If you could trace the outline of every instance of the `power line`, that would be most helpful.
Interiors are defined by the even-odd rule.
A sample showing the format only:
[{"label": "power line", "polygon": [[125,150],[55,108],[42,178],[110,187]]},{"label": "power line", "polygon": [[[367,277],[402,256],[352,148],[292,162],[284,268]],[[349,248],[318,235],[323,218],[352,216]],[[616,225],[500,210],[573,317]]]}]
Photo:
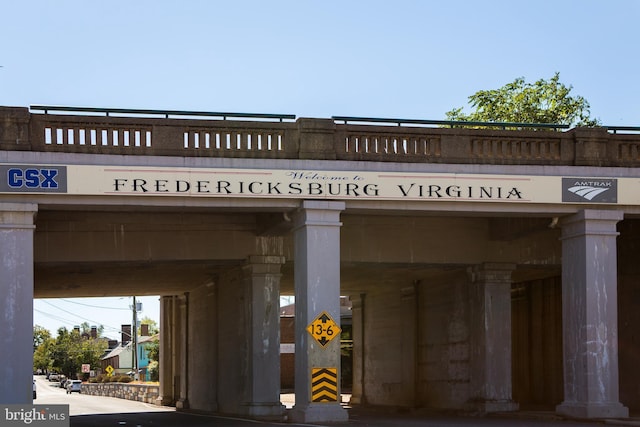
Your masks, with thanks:
[{"label": "power line", "polygon": [[73,325],[78,322],[69,320],[59,316],[39,310],[35,308],[33,310],[41,314],[50,318],[64,323],[69,325]]},{"label": "power line", "polygon": [[[71,326],[76,326],[78,322],[75,320],[70,320],[41,310],[34,308],[34,312],[35,311],[45,316],[58,321],[62,322],[63,324],[61,327],[65,324]],[[103,327],[116,330],[116,331],[121,332],[119,329],[108,326],[106,326],[102,324],[99,325]]]},{"label": "power line", "polygon": [[[76,320],[72,320],[66,319],[62,317],[34,308],[34,312],[35,311],[45,316],[71,326],[75,326],[78,322]],[[120,334],[125,333],[125,335],[129,335],[128,333],[123,331],[119,328],[117,328],[97,322],[93,322],[99,324],[106,329],[109,329]]]},{"label": "power line", "polygon": [[[78,318],[83,320],[88,321],[94,324],[98,324],[104,327],[120,333],[124,332],[120,329],[122,328],[117,328],[112,326],[106,325],[100,322],[90,319],[81,316],[76,313],[73,313],[63,309],[45,300],[41,301],[59,310],[68,314],[70,314],[77,317]],[[78,322],[71,322],[72,325]],[[54,315],[49,315],[52,316]]]},{"label": "power line", "polygon": [[101,323],[91,319],[85,318],[77,314],[63,309],[47,301],[42,301],[45,303],[59,310],[77,317],[83,320],[88,321],[94,324],[99,324]]},{"label": "power line", "polygon": [[79,302],[61,298],[60,300],[66,302],[80,305],[95,308],[107,309],[114,310],[122,310],[129,311],[129,309],[125,308],[114,307],[110,307],[100,306],[82,303]]}]

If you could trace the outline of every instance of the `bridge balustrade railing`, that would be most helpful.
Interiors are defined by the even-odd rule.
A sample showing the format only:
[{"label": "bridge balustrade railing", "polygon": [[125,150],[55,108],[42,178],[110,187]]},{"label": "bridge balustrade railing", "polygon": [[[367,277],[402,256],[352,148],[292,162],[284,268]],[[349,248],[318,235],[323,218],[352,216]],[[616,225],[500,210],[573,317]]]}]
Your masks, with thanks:
[{"label": "bridge balustrade railing", "polygon": [[32,114],[30,124],[30,144],[33,151],[90,153],[95,154],[162,155],[198,157],[247,157],[286,158],[292,148],[295,153],[297,147],[289,141],[296,141],[289,134],[295,130],[295,123],[274,123],[219,120],[196,120],[116,117],[76,116]]},{"label": "bridge balustrade railing", "polygon": [[408,162],[453,163],[545,164],[566,164],[571,162],[573,154],[570,145],[573,139],[571,135],[559,132],[515,131],[500,131],[480,129],[414,128],[353,125],[339,125],[341,151],[339,158],[347,160],[364,160]]},{"label": "bridge balustrade railing", "polygon": [[349,160],[467,164],[567,165],[634,167],[640,166],[640,133],[611,133],[605,128],[575,128],[565,132],[549,131],[518,130],[465,129],[356,125],[346,124],[337,126],[336,154],[338,159]]},{"label": "bridge balustrade railing", "polygon": [[31,113],[25,108],[0,107],[0,150],[11,151],[17,150],[72,153],[198,157],[258,158],[465,164],[574,165],[640,167],[640,133],[622,133],[626,129],[618,128],[613,133],[606,128],[576,128],[566,131],[538,130],[507,130],[493,129],[429,127],[415,125],[397,126],[392,125],[339,123],[332,119],[299,118],[295,121],[283,121],[134,117]]},{"label": "bridge balustrade railing", "polygon": [[615,144],[612,144],[609,150],[611,156],[617,159],[616,166],[627,167],[636,167],[640,166],[640,134],[615,134]]}]

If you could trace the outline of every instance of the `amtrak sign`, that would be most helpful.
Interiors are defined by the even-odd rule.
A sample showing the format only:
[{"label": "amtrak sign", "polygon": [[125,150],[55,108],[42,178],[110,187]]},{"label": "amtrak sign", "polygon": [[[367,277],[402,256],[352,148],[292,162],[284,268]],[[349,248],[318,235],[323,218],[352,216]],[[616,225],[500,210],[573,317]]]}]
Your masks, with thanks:
[{"label": "amtrak sign", "polygon": [[617,203],[617,197],[618,191],[617,187],[618,179],[606,179],[586,178],[563,178],[563,194],[562,196],[563,202],[592,203]]},{"label": "amtrak sign", "polygon": [[343,200],[357,199],[366,200],[448,201],[518,203],[582,203],[640,205],[640,178],[568,177],[564,176],[410,172],[343,171],[335,170],[199,168],[149,167],[78,165],[42,165],[0,164],[0,193],[60,193],[78,195],[104,195],[176,197],[277,198]]}]

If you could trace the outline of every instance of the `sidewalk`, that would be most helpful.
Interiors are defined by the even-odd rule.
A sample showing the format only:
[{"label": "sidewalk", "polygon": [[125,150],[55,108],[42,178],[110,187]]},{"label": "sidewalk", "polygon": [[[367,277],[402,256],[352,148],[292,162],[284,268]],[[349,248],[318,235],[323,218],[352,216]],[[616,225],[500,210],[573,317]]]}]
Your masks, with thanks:
[{"label": "sidewalk", "polygon": [[[489,426],[522,427],[536,426],[593,427],[598,425],[619,426],[633,426],[640,427],[640,418],[634,417],[623,419],[573,419],[562,416],[552,411],[523,411],[485,414],[457,413],[422,409],[414,410],[401,410],[392,408],[376,407],[356,407],[352,408],[348,405],[351,395],[342,393],[342,403],[349,411],[349,421],[345,423],[330,423],[332,427],[347,426],[390,427],[434,427],[438,426],[455,427]],[[290,410],[295,404],[295,393],[282,393],[281,402]],[[325,423],[318,423],[318,425],[325,425]]]}]

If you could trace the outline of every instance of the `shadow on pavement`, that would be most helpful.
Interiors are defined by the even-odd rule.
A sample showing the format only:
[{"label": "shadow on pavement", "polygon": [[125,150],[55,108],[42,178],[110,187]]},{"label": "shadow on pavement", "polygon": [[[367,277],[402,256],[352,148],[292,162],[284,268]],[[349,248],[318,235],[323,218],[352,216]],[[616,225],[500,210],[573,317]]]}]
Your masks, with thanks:
[{"label": "shadow on pavement", "polygon": [[108,426],[143,427],[190,427],[213,426],[228,427],[259,426],[263,427],[276,426],[282,427],[283,423],[278,423],[272,424],[234,418],[226,417],[192,414],[181,412],[142,412],[138,413],[108,414],[100,414],[76,416],[72,416],[70,422],[70,427],[104,427]]},{"label": "shadow on pavement", "polygon": [[562,426],[567,427],[593,427],[599,425],[625,425],[640,426],[630,420],[608,420],[580,421],[563,419],[551,413],[516,413],[482,416],[447,414],[435,412],[397,412],[367,408],[349,408],[349,422],[333,423],[317,423],[299,424],[283,422],[270,422],[184,412],[147,412],[116,414],[103,414],[71,416],[70,427],[98,427],[115,426],[138,427],[195,427],[206,426],[229,427],[272,427],[312,425],[336,427],[346,426],[359,427],[458,427],[485,426],[524,427]]}]

